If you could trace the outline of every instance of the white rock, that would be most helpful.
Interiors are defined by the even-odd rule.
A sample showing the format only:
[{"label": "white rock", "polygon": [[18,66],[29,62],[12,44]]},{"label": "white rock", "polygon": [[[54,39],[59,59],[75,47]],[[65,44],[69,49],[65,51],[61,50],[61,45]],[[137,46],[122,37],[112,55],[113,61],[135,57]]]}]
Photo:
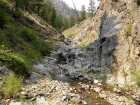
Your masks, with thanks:
[{"label": "white rock", "polygon": [[89,104],[85,101],[83,101],[81,102],[85,105],[87,105]]},{"label": "white rock", "polygon": [[48,102],[49,101],[46,101],[44,97],[40,97],[42,98],[37,98],[36,101],[37,101],[37,105],[49,105]]},{"label": "white rock", "polygon": [[94,83],[99,83],[99,81],[95,79],[94,78]]},{"label": "white rock", "polygon": [[100,83],[98,83],[98,86],[102,86],[102,84]]},{"label": "white rock", "polygon": [[25,92],[24,91],[19,94],[24,95],[27,93]]},{"label": "white rock", "polygon": [[65,101],[67,98],[67,96],[63,96],[62,99],[62,101]]},{"label": "white rock", "polygon": [[95,92],[99,93],[101,90],[101,88],[99,87],[95,87],[94,90]]},{"label": "white rock", "polygon": [[22,105],[22,102],[13,102],[13,101],[8,104],[10,105]]},{"label": "white rock", "polygon": [[[119,85],[122,86],[126,84],[125,81],[125,77],[121,76],[120,75],[117,79]],[[119,74],[118,73],[118,75],[119,75]]]},{"label": "white rock", "polygon": [[117,92],[117,88],[116,87],[112,90],[115,92]]},{"label": "white rock", "polygon": [[103,93],[99,94],[100,98],[105,98],[103,99],[107,98],[107,95],[105,94],[101,94]]}]

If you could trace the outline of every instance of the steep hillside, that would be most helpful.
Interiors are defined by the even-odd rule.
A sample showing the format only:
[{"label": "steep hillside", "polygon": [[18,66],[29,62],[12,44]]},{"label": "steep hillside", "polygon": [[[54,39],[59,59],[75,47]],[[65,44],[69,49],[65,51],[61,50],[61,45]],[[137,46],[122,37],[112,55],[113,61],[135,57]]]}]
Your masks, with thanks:
[{"label": "steep hillside", "polygon": [[91,22],[93,22],[93,19],[89,18],[85,20],[66,30],[64,31],[63,32],[64,35],[72,40],[72,43],[71,44],[73,47],[78,46],[84,47],[91,43],[92,42],[96,39],[97,35],[96,31],[93,30],[94,26],[92,25],[95,24]]},{"label": "steep hillside", "polygon": [[[92,53],[94,61],[93,62],[93,67],[94,65],[93,71],[99,70],[100,71],[106,73],[107,76],[108,74],[108,83],[125,87],[127,89],[133,90],[136,92],[140,92],[139,85],[140,87],[140,64],[139,66],[140,58],[140,8],[134,0],[102,0],[98,9],[95,16],[93,18],[79,24],[78,24],[68,32],[75,32],[74,30],[78,31],[77,32],[72,40],[72,46],[76,46],[85,41],[85,39],[89,37],[91,33],[94,33],[94,37],[88,42],[93,42],[87,46],[86,49],[89,50],[89,49],[94,51]],[[65,31],[64,34],[66,33]],[[137,87],[136,85],[137,82]]]},{"label": "steep hillside", "polygon": [[66,17],[70,17],[72,15],[76,15],[76,13],[75,9],[69,7],[64,1],[56,0],[50,0],[53,6],[54,6],[58,13],[62,14],[62,16]]},{"label": "steep hillside", "polygon": [[49,55],[51,51],[53,48],[53,44],[49,42],[53,42],[53,40],[57,41],[64,40],[64,36],[55,30],[50,26],[46,23],[44,21],[42,25],[40,22],[40,18],[34,13],[31,14],[27,12],[25,13],[21,10],[16,10],[13,5],[10,2],[6,1],[1,1],[0,4],[0,65],[6,66],[10,69],[14,70],[18,75],[23,75],[21,76],[29,77],[30,76],[33,64],[39,61],[43,57],[41,56]]}]

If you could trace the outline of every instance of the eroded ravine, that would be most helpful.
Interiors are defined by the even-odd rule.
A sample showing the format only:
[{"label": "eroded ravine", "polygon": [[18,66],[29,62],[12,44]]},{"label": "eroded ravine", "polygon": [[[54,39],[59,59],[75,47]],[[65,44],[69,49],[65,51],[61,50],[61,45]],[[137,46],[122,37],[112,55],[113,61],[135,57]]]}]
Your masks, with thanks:
[{"label": "eroded ravine", "polygon": [[[58,47],[56,43],[56,51],[52,52],[51,56],[49,57],[46,56],[41,62],[36,65],[34,65],[34,69],[32,74],[30,78],[26,80],[21,92],[20,91],[20,96],[23,95],[25,99],[24,102],[25,105],[29,102],[34,105],[87,105],[128,105],[132,104],[133,105],[137,105],[138,103],[137,101],[133,100],[132,95],[127,95],[130,93],[126,93],[116,86],[117,87],[113,87],[104,82],[104,78],[100,78],[98,77],[103,77],[103,73],[98,71],[91,71],[92,65],[91,51],[85,51],[85,49],[76,48],[72,48],[68,46],[63,45],[59,46]],[[14,104],[9,104],[11,105],[15,105],[15,101]]]}]

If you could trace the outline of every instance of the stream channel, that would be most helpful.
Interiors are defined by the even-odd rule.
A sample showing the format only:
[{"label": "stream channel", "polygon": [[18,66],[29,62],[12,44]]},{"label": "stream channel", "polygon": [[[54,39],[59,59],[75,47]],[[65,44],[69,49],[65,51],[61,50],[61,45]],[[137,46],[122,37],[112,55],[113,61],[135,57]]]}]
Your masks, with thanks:
[{"label": "stream channel", "polygon": [[51,79],[69,83],[71,88],[73,88],[74,93],[79,94],[82,100],[84,100],[84,102],[79,102],[73,105],[118,105],[140,105],[139,102],[139,101],[134,100],[134,99],[130,92],[124,91],[118,87],[114,87],[108,84],[105,81],[98,79],[99,74],[100,75],[102,75],[102,73],[99,73],[97,74],[90,70],[93,60],[91,57],[93,55],[89,55],[93,52],[87,52],[78,48],[71,48],[67,47],[63,46],[65,47],[59,47],[57,51],[51,53],[50,57],[44,57],[44,59],[38,64],[33,67],[37,70],[38,70],[44,75]]}]

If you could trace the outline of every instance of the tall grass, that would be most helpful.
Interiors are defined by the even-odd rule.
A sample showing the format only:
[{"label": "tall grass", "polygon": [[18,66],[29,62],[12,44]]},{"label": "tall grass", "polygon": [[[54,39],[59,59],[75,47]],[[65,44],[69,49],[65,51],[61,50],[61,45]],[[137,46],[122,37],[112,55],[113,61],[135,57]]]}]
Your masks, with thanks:
[{"label": "tall grass", "polygon": [[14,74],[10,74],[10,75],[5,77],[5,79],[4,77],[1,84],[0,85],[0,89],[1,87],[0,92],[0,96],[1,96],[6,99],[8,98],[15,97],[18,92],[19,92],[21,85],[22,87],[22,83],[23,79],[20,77],[15,76]]}]

